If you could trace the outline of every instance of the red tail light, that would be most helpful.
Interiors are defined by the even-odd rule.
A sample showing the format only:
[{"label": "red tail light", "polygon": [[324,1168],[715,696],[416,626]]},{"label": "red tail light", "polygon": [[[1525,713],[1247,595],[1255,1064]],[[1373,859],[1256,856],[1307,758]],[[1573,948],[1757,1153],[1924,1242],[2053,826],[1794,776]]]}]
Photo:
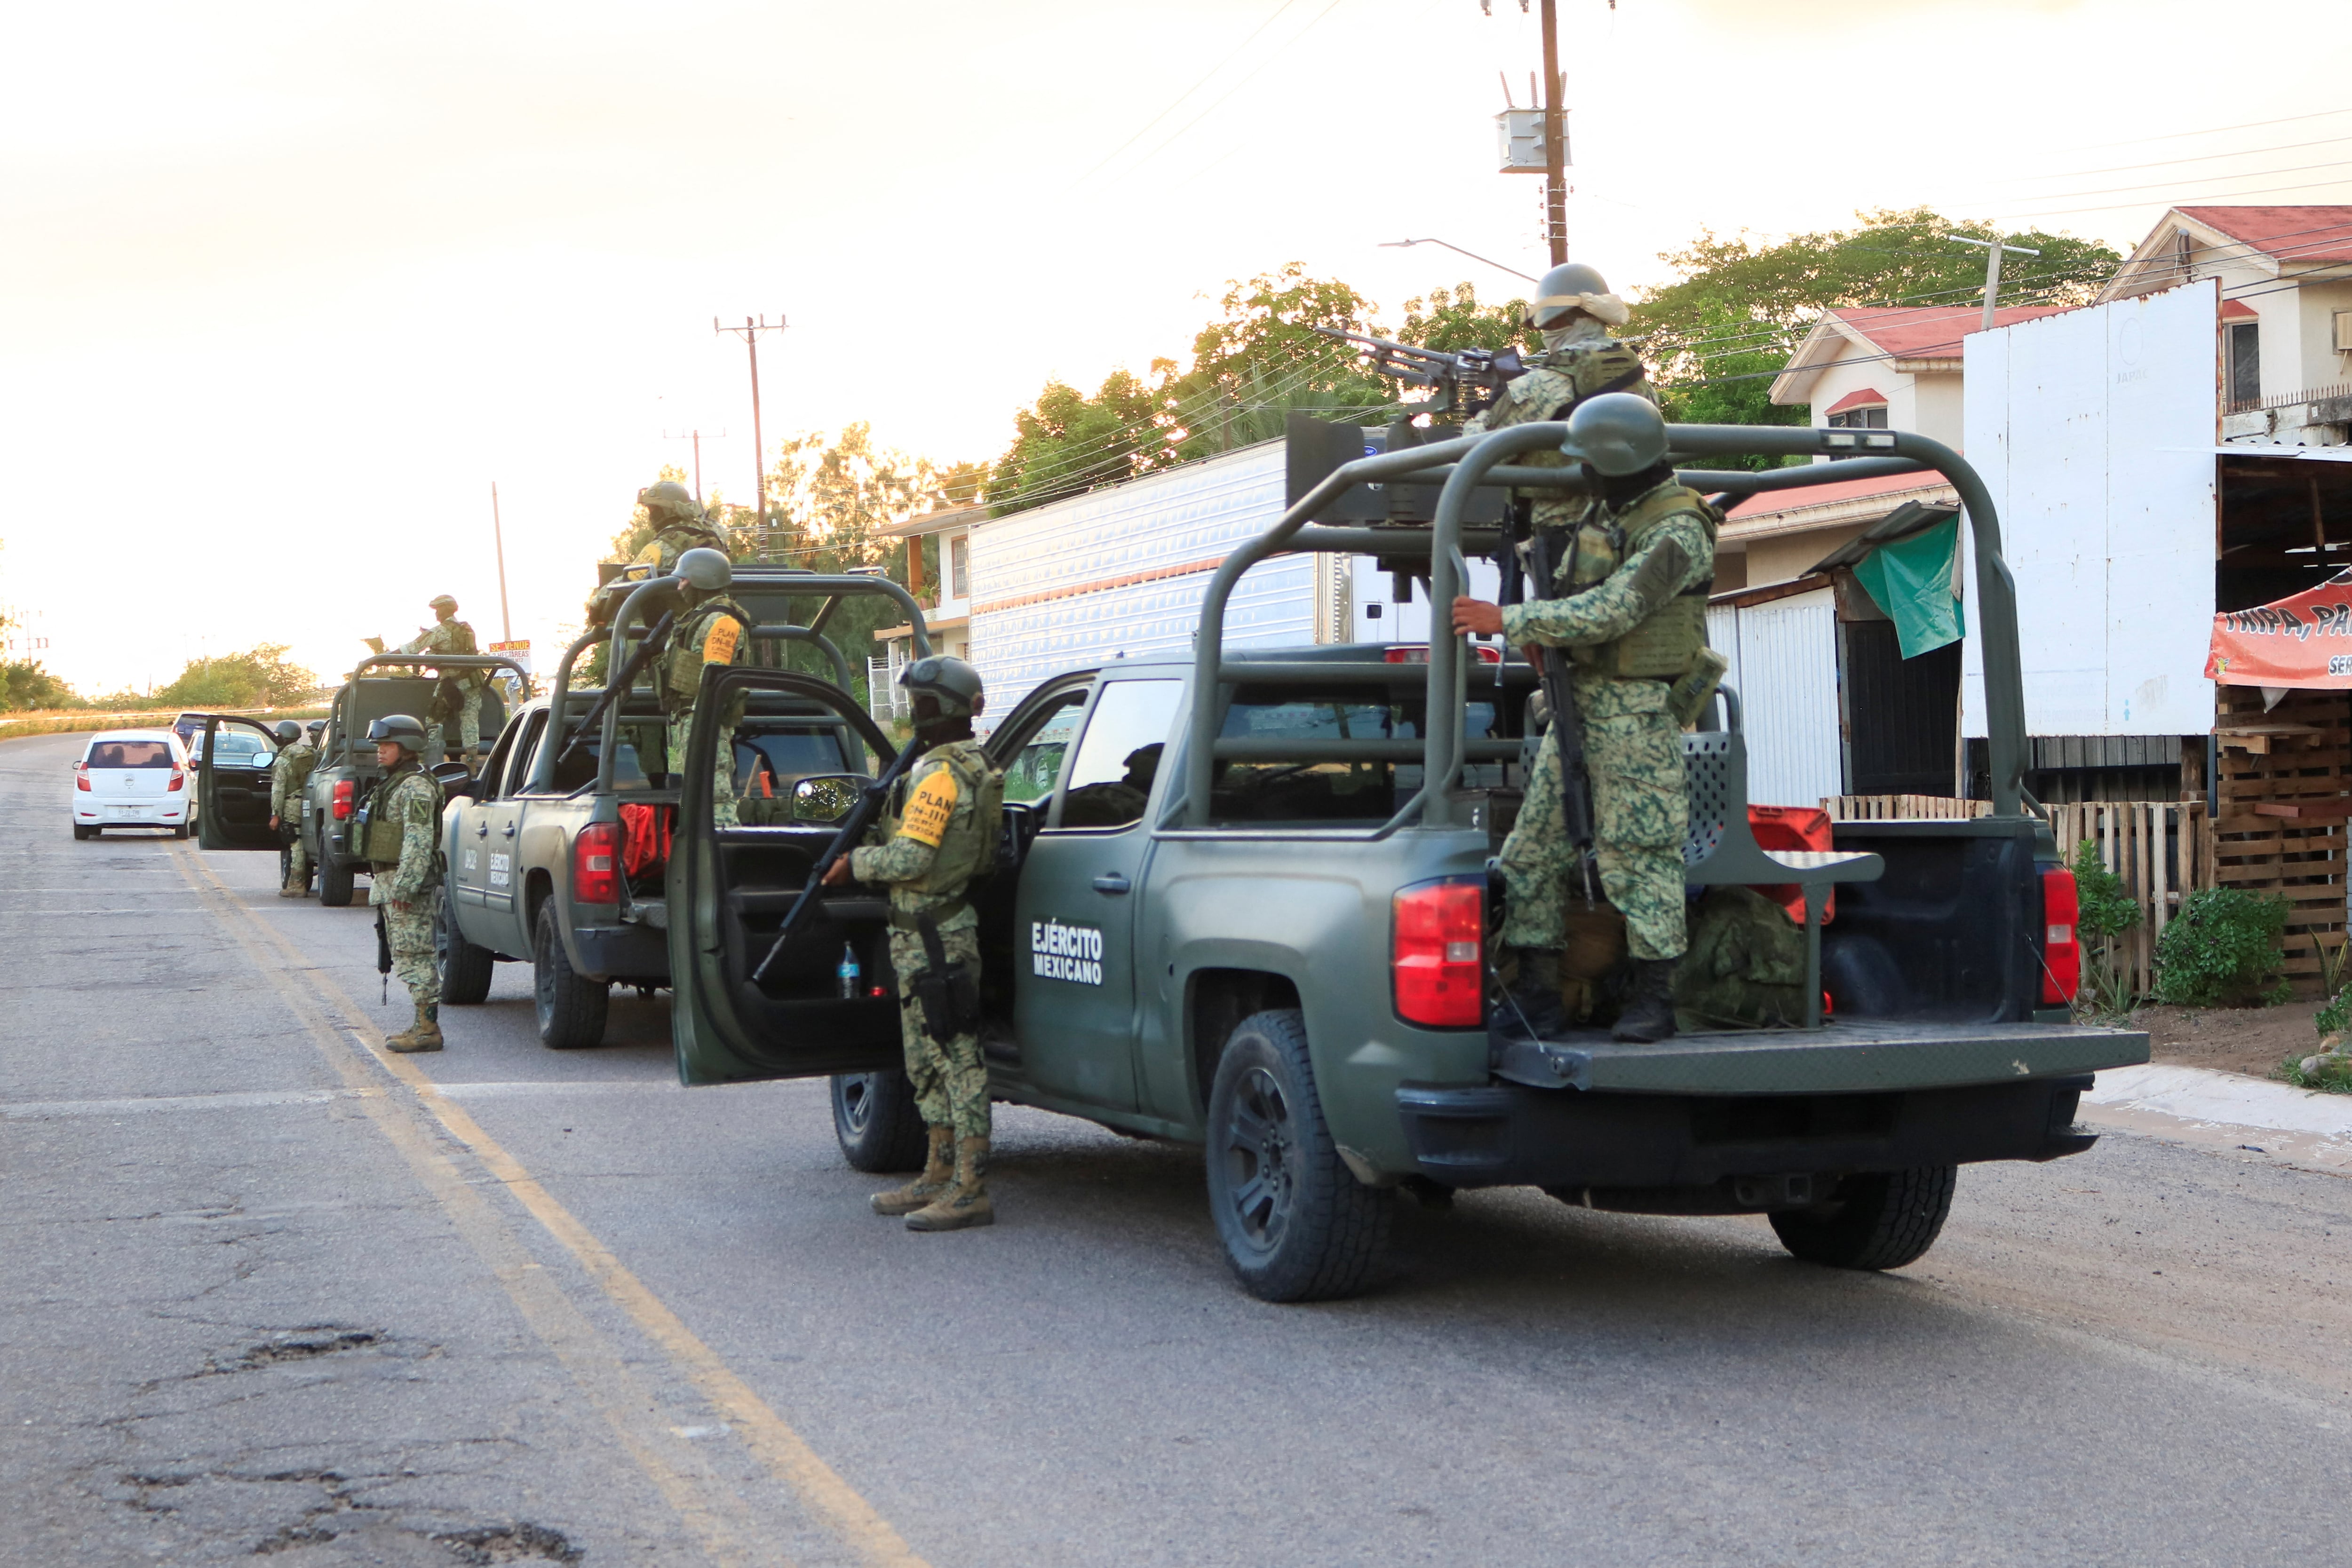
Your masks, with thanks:
[{"label": "red tail light", "polygon": [[1400,891],[1392,900],[1392,983],[1396,1013],[1405,1021],[1434,1027],[1476,1028],[1484,1019],[1484,885],[1476,881],[1427,883]]},{"label": "red tail light", "polygon": [[576,902],[593,904],[617,904],[619,897],[619,868],[623,846],[622,827],[616,821],[590,823],[576,835],[572,848],[572,896]]},{"label": "red tail light", "polygon": [[175,768],[171,773],[166,788],[168,792],[184,790],[185,776],[182,770]]},{"label": "red tail light", "polygon": [[73,765],[76,774],[75,786],[78,790],[86,792],[93,790],[87,774],[85,762],[77,762]]},{"label": "red tail light", "polygon": [[335,781],[331,797],[331,816],[337,821],[349,820],[353,809],[355,781],[347,779]]},{"label": "red tail light", "polygon": [[2079,908],[2078,890],[2073,872],[2063,867],[2047,867],[2042,873],[2044,937],[2042,1003],[2052,1006],[2069,1004],[2074,999],[2081,979],[2082,956],[2077,929]]}]

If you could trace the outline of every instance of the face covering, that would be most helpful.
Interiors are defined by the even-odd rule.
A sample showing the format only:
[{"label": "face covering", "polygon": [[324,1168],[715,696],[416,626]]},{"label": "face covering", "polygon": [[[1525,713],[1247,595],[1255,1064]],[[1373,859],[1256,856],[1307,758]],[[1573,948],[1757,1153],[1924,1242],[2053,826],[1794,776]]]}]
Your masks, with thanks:
[{"label": "face covering", "polygon": [[1608,329],[1597,319],[1580,312],[1566,326],[1543,331],[1542,336],[1547,350],[1555,350],[1570,346],[1604,340],[1609,337]]}]

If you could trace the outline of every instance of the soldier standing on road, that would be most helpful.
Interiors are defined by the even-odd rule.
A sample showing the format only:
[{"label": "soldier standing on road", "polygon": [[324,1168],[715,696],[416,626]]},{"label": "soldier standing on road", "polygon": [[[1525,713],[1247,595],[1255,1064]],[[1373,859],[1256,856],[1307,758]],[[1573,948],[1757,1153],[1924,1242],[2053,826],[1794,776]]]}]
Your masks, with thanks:
[{"label": "soldier standing on road", "polygon": [[899,987],[905,1061],[929,1137],[926,1168],[912,1183],[874,1196],[871,1206],[879,1215],[905,1215],[908,1229],[948,1230],[992,1224],[992,1205],[983,1185],[992,1130],[987,1073],[979,1043],[978,989],[981,968],[977,916],[965,894],[971,879],[992,862],[1002,807],[1003,779],[973,736],[972,721],[985,707],[978,670],[961,659],[934,655],[907,665],[898,683],[911,694],[917,743],[927,748],[923,758],[897,786],[876,845],[861,846],[829,868],[825,885],[840,886],[851,880],[885,884],[888,890],[890,954]]},{"label": "soldier standing on road", "polygon": [[[489,677],[480,669],[445,672],[433,699],[425,749],[436,751],[443,746],[445,723],[454,711],[460,718],[459,728],[463,755],[470,769],[478,768],[481,757],[479,728],[482,695]],[[455,618],[458,601],[444,593],[428,601],[436,617],[436,623],[396,649],[399,653],[474,655],[481,650],[471,624]],[[372,649],[380,653],[385,651],[380,639],[366,639]]]},{"label": "soldier standing on road", "polygon": [[709,518],[707,511],[682,485],[671,480],[662,480],[640,492],[638,499],[656,531],[629,564],[649,565],[651,576],[670,575],[683,553],[695,549],[713,549],[724,556],[730,554],[725,535]]},{"label": "soldier standing on road", "polygon": [[[731,580],[731,566],[719,551],[697,548],[677,558],[675,567],[685,581],[685,606],[678,612],[660,664],[659,692],[667,722],[668,772],[681,775],[693,735],[695,701],[705,665],[747,664],[750,654],[751,616],[725,591]],[[732,737],[744,712],[744,695],[740,693],[728,703],[719,716],[720,735],[714,752],[714,823],[726,829],[739,825]]]},{"label": "soldier standing on road", "polygon": [[300,831],[299,814],[307,781],[319,758],[314,741],[305,740],[303,727],[293,720],[281,721],[274,730],[280,747],[271,768],[271,796],[269,825],[291,849],[287,876],[278,896],[296,899],[308,894],[310,877],[308,852]]},{"label": "soldier standing on road", "polygon": [[440,1051],[444,1045],[437,1023],[438,979],[435,950],[434,919],[442,879],[439,832],[442,800],[439,786],[423,768],[419,756],[427,742],[424,725],[409,715],[392,715],[372,723],[367,734],[386,773],[367,801],[365,849],[371,873],[370,904],[378,906],[386,929],[394,972],[408,988],[416,1014],[410,1029],[387,1038],[386,1048],[396,1052]]},{"label": "soldier standing on road", "polygon": [[[1581,503],[1575,540],[1542,599],[1506,608],[1463,596],[1452,607],[1456,632],[1502,635],[1537,659],[1551,649],[1566,650],[1592,789],[1595,853],[1604,893],[1625,918],[1635,972],[1634,993],[1612,1030],[1620,1040],[1650,1043],[1674,1034],[1673,981],[1675,964],[1686,948],[1682,852],[1687,827],[1686,783],[1678,722],[1667,705],[1670,687],[1704,658],[1706,593],[1712,581],[1717,517],[1700,496],[1677,483],[1667,461],[1664,426],[1654,405],[1632,394],[1606,394],[1583,403],[1570,419],[1570,443],[1582,454],[1594,493]],[[1564,833],[1559,750],[1544,745],[1518,818],[1499,858],[1507,893],[1504,942],[1519,952],[1520,976],[1511,998],[1540,1035],[1562,1026],[1557,967],[1577,853]]]}]

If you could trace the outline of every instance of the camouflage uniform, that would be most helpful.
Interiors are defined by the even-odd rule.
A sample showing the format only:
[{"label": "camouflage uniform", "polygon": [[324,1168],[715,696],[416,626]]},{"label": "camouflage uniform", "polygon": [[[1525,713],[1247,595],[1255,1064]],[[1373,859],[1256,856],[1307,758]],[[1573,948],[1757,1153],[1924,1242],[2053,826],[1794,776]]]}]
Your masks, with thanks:
[{"label": "camouflage uniform", "polygon": [[[480,650],[471,625],[452,616],[441,620],[396,650],[401,653],[472,655]],[[457,691],[461,748],[467,752],[478,752],[482,695],[489,678],[485,671],[449,671],[443,679]],[[446,718],[442,700],[436,695],[433,711],[428,714],[427,752],[438,752],[443,747]]]},{"label": "camouflage uniform", "polygon": [[307,781],[318,760],[318,751],[306,740],[299,739],[280,749],[271,768],[270,815],[278,821],[280,837],[290,845],[291,857],[286,884],[287,888],[307,887],[310,872],[307,846],[301,833],[300,816]]},{"label": "camouflage uniform", "polygon": [[369,805],[369,822],[397,821],[401,828],[401,851],[397,862],[372,862],[371,905],[383,905],[395,976],[404,983],[423,1017],[437,1019],[438,981],[435,950],[435,915],[442,878],[439,848],[441,798],[439,788],[413,756],[391,771],[373,791]]},{"label": "camouflage uniform", "polygon": [[898,981],[906,1067],[927,1126],[951,1127],[958,1141],[989,1136],[991,1122],[987,1076],[976,1026],[946,1040],[934,1039],[914,986],[930,964],[916,921],[925,914],[934,917],[950,967],[967,967],[976,985],[980,969],[977,915],[964,895],[971,874],[993,850],[984,840],[983,804],[993,769],[978,740],[959,740],[934,747],[898,787],[880,831],[884,842],[854,850],[849,869],[855,880],[888,886],[890,955]]},{"label": "camouflage uniform", "polygon": [[[1630,953],[1639,960],[1673,959],[1685,951],[1682,852],[1687,827],[1686,781],[1678,724],[1666,706],[1674,672],[1624,673],[1647,668],[1628,653],[1643,645],[1636,633],[1676,621],[1697,621],[1696,645],[1703,647],[1704,588],[1712,581],[1716,518],[1700,497],[1669,479],[1617,507],[1597,497],[1580,503],[1574,581],[1565,552],[1552,591],[1565,595],[1503,608],[1503,631],[1510,644],[1570,649],[1570,685],[1582,719],[1585,759],[1592,788],[1596,856],[1605,894],[1627,919]],[[1576,857],[1562,828],[1560,772],[1557,747],[1543,745],[1517,820],[1499,858],[1508,894],[1504,941],[1514,947],[1557,949],[1565,940],[1564,914]]]},{"label": "camouflage uniform", "polygon": [[705,548],[730,554],[725,534],[698,512],[690,517],[674,517],[669,521],[659,521],[658,530],[628,564],[651,566],[651,576],[670,575],[679,556],[691,549]]},{"label": "camouflage uniform", "polygon": [[[1511,382],[1495,403],[1465,424],[1465,434],[1476,434],[1529,423],[1565,420],[1576,403],[1606,392],[1629,391],[1656,402],[1641,361],[1633,350],[1599,332],[1596,327],[1589,334],[1533,357],[1528,372]],[[1544,490],[1532,496],[1532,518],[1537,528],[1567,528],[1580,521],[1586,506],[1585,497]],[[1513,458],[1513,463],[1536,467],[1566,467],[1570,460],[1559,450],[1547,448]]]},{"label": "camouflage uniform", "polygon": [[[750,616],[732,598],[719,593],[684,611],[673,627],[667,650],[662,656],[659,687],[667,722],[668,771],[675,777],[682,772],[693,737],[695,699],[706,664],[741,664],[751,661]],[[746,698],[738,693],[720,716],[722,737],[714,751],[714,824],[725,829],[739,825],[731,737],[741,720]]]}]

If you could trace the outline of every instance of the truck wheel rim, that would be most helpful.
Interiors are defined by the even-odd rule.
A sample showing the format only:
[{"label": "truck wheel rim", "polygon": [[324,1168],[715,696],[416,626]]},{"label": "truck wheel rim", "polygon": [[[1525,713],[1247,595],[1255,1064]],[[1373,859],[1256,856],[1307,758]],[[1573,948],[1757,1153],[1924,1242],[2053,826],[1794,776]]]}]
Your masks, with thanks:
[{"label": "truck wheel rim", "polygon": [[1292,1115],[1283,1086],[1265,1068],[1252,1068],[1237,1084],[1226,1132],[1225,1160],[1232,1212],[1240,1230],[1255,1247],[1270,1251],[1279,1248],[1292,1210],[1296,1190],[1296,1140]]},{"label": "truck wheel rim", "polygon": [[870,1075],[859,1074],[844,1078],[839,1083],[837,1103],[844,1125],[853,1136],[862,1134],[873,1116],[874,1094]]}]

